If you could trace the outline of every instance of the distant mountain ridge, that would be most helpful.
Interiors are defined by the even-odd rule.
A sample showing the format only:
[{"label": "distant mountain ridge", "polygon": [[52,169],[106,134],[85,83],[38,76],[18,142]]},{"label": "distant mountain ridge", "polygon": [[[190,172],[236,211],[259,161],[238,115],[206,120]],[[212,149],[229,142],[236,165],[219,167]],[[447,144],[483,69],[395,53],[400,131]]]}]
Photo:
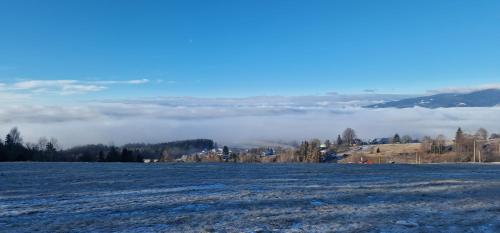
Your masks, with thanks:
[{"label": "distant mountain ridge", "polygon": [[500,105],[500,89],[488,89],[484,90],[476,91],[468,93],[447,93],[421,97],[403,99],[397,101],[393,101],[365,106],[365,108],[411,108],[415,107],[434,108],[442,108],[465,107],[492,107]]}]

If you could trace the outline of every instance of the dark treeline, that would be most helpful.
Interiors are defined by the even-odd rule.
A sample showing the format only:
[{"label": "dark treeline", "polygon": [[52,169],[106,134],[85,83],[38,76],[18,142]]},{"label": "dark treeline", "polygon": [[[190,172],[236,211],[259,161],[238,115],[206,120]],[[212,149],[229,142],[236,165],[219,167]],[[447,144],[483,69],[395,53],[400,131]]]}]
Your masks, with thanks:
[{"label": "dark treeline", "polygon": [[126,148],[121,148],[114,146],[110,146],[99,144],[97,145],[89,145],[74,147],[70,149],[66,150],[60,152],[63,158],[70,161],[93,162],[143,162],[143,155],[139,152],[130,150]]},{"label": "dark treeline", "polygon": [[61,162],[143,162],[144,158],[159,158],[164,150],[167,149],[172,153],[177,154],[190,153],[194,151],[205,149],[213,149],[216,145],[212,140],[202,139],[190,140],[156,144],[128,144],[121,147],[104,145],[103,144],[78,146],[65,150],[61,150],[56,139],[52,139],[40,138],[37,143],[24,143],[20,131],[16,128],[14,128],[6,135],[5,140],[0,140],[0,162],[15,161]]},{"label": "dark treeline", "polygon": [[192,140],[187,140],[168,142],[166,143],[148,144],[141,143],[129,144],[124,145],[123,147],[141,153],[145,158],[156,159],[160,158],[162,154],[166,151],[172,156],[179,157],[184,154],[189,154],[203,150],[209,150],[213,149],[217,147],[216,143],[212,140],[206,139],[196,139]]},{"label": "dark treeline", "polygon": [[68,150],[61,150],[58,145],[57,140],[53,139],[40,138],[37,143],[28,143],[24,144],[21,134],[17,128],[13,128],[7,135],[4,142],[0,139],[0,161],[27,161],[50,162],[142,162],[143,158],[140,153],[136,153],[125,148],[120,149],[114,146],[96,145],[90,145],[72,148]]},{"label": "dark treeline", "polygon": [[64,159],[58,149],[57,140],[54,139],[48,140],[42,137],[37,144],[28,143],[24,146],[22,136],[17,128],[12,128],[5,138],[5,141],[0,140],[0,161],[63,161]]}]

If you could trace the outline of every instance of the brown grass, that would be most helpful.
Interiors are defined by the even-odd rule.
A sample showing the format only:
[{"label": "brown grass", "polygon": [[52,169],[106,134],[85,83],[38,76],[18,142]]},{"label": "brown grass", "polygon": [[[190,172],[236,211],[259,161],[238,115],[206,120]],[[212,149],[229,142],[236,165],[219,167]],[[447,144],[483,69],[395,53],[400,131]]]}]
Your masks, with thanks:
[{"label": "brown grass", "polygon": [[[411,144],[395,144],[373,145],[369,149],[355,153],[350,156],[342,161],[342,163],[359,163],[360,161],[364,161],[375,164],[380,163],[388,163],[392,162],[399,163],[417,163],[417,154],[419,157],[420,163],[435,163],[456,162],[460,162],[460,160],[454,152],[443,154],[427,154],[421,152],[421,143],[413,143]],[[376,152],[377,148],[381,151],[378,153]]]}]

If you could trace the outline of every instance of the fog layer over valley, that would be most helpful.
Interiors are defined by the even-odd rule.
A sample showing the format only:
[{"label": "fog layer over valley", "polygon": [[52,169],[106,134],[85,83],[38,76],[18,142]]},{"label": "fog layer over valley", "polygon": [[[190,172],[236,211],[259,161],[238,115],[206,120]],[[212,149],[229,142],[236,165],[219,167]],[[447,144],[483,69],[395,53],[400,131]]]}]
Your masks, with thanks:
[{"label": "fog layer over valley", "polygon": [[6,134],[11,127],[18,126],[25,136],[25,141],[34,141],[43,136],[58,138],[63,147],[93,143],[114,143],[119,145],[132,142],[152,143],[195,138],[211,138],[223,144],[234,145],[249,144],[272,140],[300,140],[313,138],[332,139],[346,127],[354,127],[362,138],[384,137],[395,133],[408,134],[414,137],[443,134],[451,138],[457,128],[461,126],[465,130],[474,130],[482,126],[493,132],[500,131],[497,120],[500,116],[500,107],[470,108],[446,108],[430,109],[418,107],[402,109],[367,109],[362,106],[393,100],[401,99],[406,96],[373,94],[353,95],[341,95],[333,93],[329,95],[319,96],[225,98],[203,98],[181,97],[157,98],[130,100],[112,100],[95,102],[63,103],[50,105],[42,104],[36,105],[23,103],[9,104],[0,109],[0,134]]}]

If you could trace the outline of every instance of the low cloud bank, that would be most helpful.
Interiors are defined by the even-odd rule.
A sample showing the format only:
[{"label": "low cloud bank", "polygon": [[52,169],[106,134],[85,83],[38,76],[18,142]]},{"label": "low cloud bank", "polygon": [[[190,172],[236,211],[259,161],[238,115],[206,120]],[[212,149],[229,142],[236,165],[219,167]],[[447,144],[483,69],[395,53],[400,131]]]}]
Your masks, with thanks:
[{"label": "low cloud bank", "polygon": [[346,96],[335,94],[324,96],[278,97],[224,98],[202,98],[180,97],[131,100],[114,100],[65,105],[8,105],[0,109],[0,134],[6,134],[10,127],[18,126],[25,137],[26,141],[34,141],[41,136],[56,137],[65,147],[90,143],[114,143],[118,145],[130,142],[157,142],[193,138],[211,138],[225,144],[235,145],[273,140],[288,141],[314,138],[333,139],[346,127],[355,128],[359,136],[365,139],[369,138],[390,136],[397,132],[417,137],[428,135],[444,134],[451,138],[458,126],[471,131],[483,126],[493,132],[500,132],[500,128],[497,120],[500,116],[500,108],[463,108],[431,109],[419,108],[397,109],[366,109],[361,106],[386,100],[404,97],[402,96],[367,94],[355,96]]}]

